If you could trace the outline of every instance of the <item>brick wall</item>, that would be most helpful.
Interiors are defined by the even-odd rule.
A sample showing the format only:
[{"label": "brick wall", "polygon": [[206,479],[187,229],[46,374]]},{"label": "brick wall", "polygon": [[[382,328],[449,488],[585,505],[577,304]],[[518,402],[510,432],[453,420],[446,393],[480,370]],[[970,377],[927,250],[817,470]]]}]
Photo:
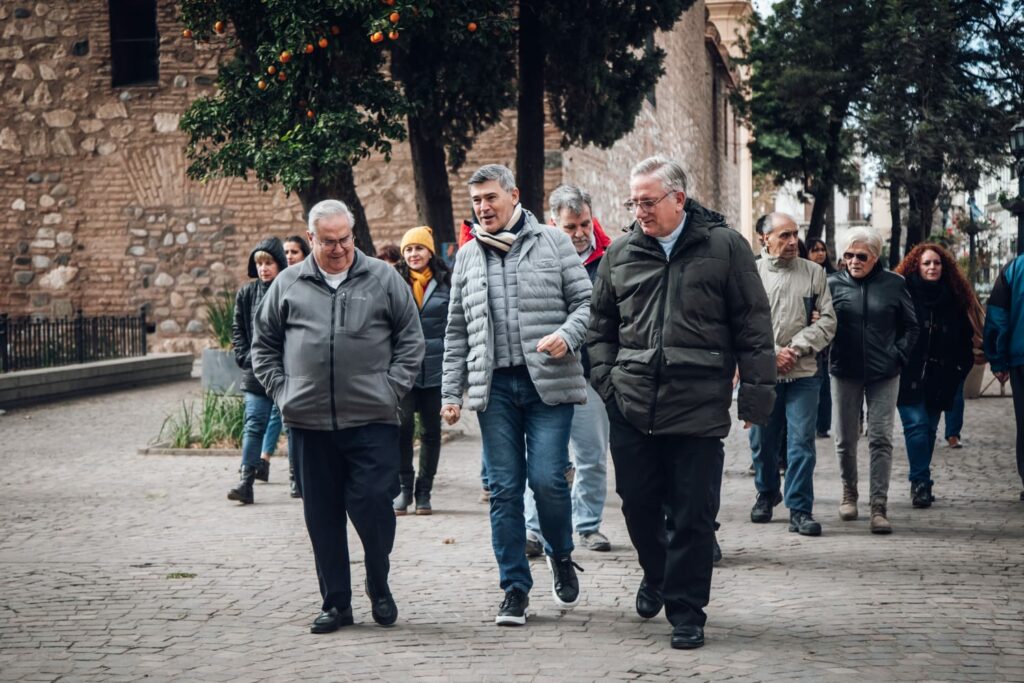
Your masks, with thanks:
[{"label": "brick wall", "polygon": [[[158,327],[152,341],[154,350],[195,350],[211,344],[204,322],[203,297],[245,282],[248,251],[265,234],[284,236],[305,230],[300,205],[277,188],[262,193],[256,184],[233,179],[197,184],[185,178],[184,135],[177,130],[179,116],[196,97],[212,90],[220,48],[182,38],[173,0],[159,0],[160,83],[145,87],[111,88],[109,12],[105,0],[12,1],[0,3],[0,247],[7,258],[0,270],[0,310],[11,314],[68,315],[79,307],[87,313],[124,313],[145,306]],[[691,175],[691,195],[735,220],[738,209],[738,166],[712,147],[711,93],[716,64],[705,42],[705,10],[701,1],[687,13],[674,31],[657,39],[670,54],[666,75],[656,88],[657,106],[645,105],[633,133],[610,149],[560,149],[558,131],[549,123],[546,128],[546,190],[564,181],[580,183],[594,194],[597,214],[613,230],[629,221],[618,205],[628,194],[628,168],[653,152],[677,157]],[[405,230],[419,223],[408,146],[397,144],[390,164],[373,157],[357,166],[356,180],[376,242],[398,241]],[[514,168],[516,118],[511,113],[479,139],[462,169],[451,177],[456,221],[470,215],[466,179],[479,164],[498,162]]]}]

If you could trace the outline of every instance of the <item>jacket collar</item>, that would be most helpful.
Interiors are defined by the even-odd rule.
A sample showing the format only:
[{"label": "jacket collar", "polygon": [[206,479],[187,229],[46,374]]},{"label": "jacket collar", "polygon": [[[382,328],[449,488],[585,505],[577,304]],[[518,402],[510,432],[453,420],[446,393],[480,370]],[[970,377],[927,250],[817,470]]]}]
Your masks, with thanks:
[{"label": "jacket collar", "polygon": [[605,232],[599,223],[596,217],[592,218],[594,241],[594,249],[582,264],[586,266],[600,259],[604,254],[607,248],[611,243],[611,239]]},{"label": "jacket collar", "polygon": [[[687,198],[683,208],[687,214],[686,227],[675,246],[669,259],[674,258],[697,243],[701,243],[709,238],[710,230],[716,228],[729,228],[723,216],[702,206],[691,198]],[[664,258],[664,251],[658,241],[654,238],[644,234],[638,222],[634,221],[630,228],[632,233],[628,238],[630,248],[638,250]]]},{"label": "jacket collar", "polygon": [[790,259],[782,259],[781,257],[771,255],[766,247],[762,247],[761,256],[768,265],[770,270],[777,271],[792,267],[796,260],[800,256],[796,256]]},{"label": "jacket collar", "polygon": [[[315,280],[326,283],[324,275],[319,267],[313,254],[310,254],[298,267],[301,269],[299,277],[303,279]],[[353,262],[348,271],[348,276],[347,281],[368,271],[367,259],[366,255],[357,248],[353,247],[354,251]]]}]

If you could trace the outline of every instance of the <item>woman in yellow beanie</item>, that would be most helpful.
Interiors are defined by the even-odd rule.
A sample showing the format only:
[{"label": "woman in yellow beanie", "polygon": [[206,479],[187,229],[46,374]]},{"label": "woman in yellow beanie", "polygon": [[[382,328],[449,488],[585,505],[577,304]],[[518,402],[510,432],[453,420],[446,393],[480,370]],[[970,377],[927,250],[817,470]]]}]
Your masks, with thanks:
[{"label": "woman in yellow beanie", "polygon": [[[400,455],[399,481],[401,490],[393,505],[395,514],[399,516],[407,514],[407,508],[415,499],[415,512],[419,515],[431,515],[431,493],[440,455],[441,419],[441,370],[449,302],[450,272],[442,260],[436,256],[436,250],[431,229],[425,225],[409,230],[404,236],[400,245],[402,260],[395,266],[410,285],[420,313],[420,319],[426,346],[423,362],[413,387],[401,402]],[[416,412],[420,413],[421,437],[418,474],[413,470],[413,443]]]}]

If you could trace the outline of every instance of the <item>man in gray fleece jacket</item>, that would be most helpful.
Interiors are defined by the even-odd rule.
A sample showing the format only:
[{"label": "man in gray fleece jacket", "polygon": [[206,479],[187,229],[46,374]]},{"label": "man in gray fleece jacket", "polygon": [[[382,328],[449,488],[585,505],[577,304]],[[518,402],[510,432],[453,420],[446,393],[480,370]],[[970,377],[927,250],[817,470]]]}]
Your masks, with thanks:
[{"label": "man in gray fleece jacket", "polygon": [[451,424],[458,420],[467,387],[469,407],[478,411],[490,496],[492,543],[499,568],[500,587],[506,592],[495,622],[500,625],[525,625],[532,579],[525,553],[524,494],[527,481],[534,492],[548,561],[553,577],[552,594],[557,605],[564,609],[577,605],[580,591],[571,556],[573,548],[570,491],[564,475],[569,465],[568,446],[575,404],[586,402],[586,387],[579,352],[585,336],[592,284],[569,238],[561,230],[542,225],[518,203],[519,192],[509,168],[489,164],[477,170],[468,182],[475,213],[480,219],[473,238],[460,249],[453,274],[442,376],[442,416]]},{"label": "man in gray fleece jacket", "polygon": [[399,402],[412,386],[424,354],[424,341],[412,292],[394,268],[355,249],[352,230],[353,218],[345,203],[326,199],[309,210],[309,234],[314,256],[283,271],[269,288],[257,318],[251,356],[254,373],[279,408],[291,431],[298,464],[305,519],[313,549],[323,602],[322,611],[310,627],[312,633],[325,633],[353,623],[346,526],[346,512],[363,543],[367,590],[375,622],[386,627],[396,622],[397,609],[388,587],[389,559],[395,536],[395,519],[391,503],[398,492]]}]

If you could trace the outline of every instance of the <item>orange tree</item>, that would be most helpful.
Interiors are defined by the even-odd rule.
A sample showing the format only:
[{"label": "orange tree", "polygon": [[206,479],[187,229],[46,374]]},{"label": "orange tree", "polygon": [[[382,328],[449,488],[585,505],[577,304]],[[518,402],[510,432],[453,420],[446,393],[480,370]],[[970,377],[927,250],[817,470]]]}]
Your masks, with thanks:
[{"label": "orange tree", "polygon": [[[392,142],[406,137],[404,122],[426,121],[424,137],[435,149],[447,140],[449,156],[458,163],[478,131],[491,124],[510,96],[486,87],[481,98],[463,94],[479,81],[483,60],[466,58],[476,52],[486,57],[510,43],[509,22],[501,17],[499,2],[408,0],[181,0],[180,11],[185,36],[200,41],[224,41],[233,54],[220,65],[216,92],[196,99],[182,117],[181,128],[188,136],[189,176],[198,179],[220,176],[255,177],[266,191],[273,182],[298,196],[305,210],[328,196],[344,200],[354,212],[356,242],[365,252],[374,253],[364,210],[356,190],[353,166],[376,151],[389,160]],[[451,198],[417,192],[421,217],[436,221],[429,209],[439,203],[447,204],[448,223],[438,224],[440,241],[452,238]],[[441,175],[435,165],[419,162],[413,149],[418,188]],[[389,76],[387,65],[389,52],[394,63],[413,62],[397,79]],[[404,45],[422,39],[422,55]],[[440,44],[437,56],[426,48]],[[418,87],[421,78],[432,87]],[[485,104],[477,117],[477,102]]]}]

